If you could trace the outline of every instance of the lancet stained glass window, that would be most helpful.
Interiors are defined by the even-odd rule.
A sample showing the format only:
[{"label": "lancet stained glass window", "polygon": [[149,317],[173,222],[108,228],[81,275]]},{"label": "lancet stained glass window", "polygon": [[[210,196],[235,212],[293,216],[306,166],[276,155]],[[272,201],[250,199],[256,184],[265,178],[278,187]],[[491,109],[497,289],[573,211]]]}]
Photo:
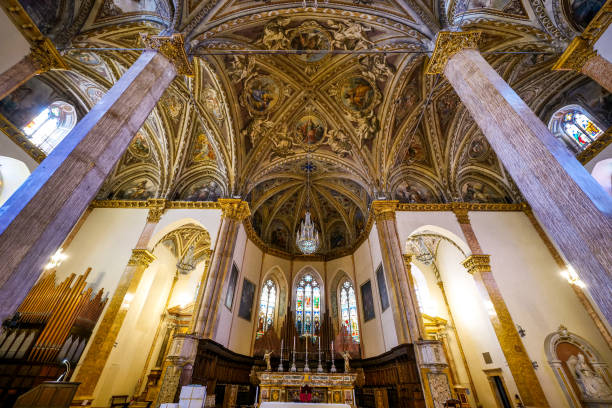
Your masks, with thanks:
[{"label": "lancet stained glass window", "polygon": [[359,343],[359,325],[357,315],[357,310],[355,293],[353,285],[349,281],[345,281],[342,285],[340,292],[340,301],[341,309],[342,325],[346,328],[348,333],[352,338],[354,342]]},{"label": "lancet stained glass window", "polygon": [[258,321],[257,338],[261,337],[273,324],[277,292],[276,286],[272,280],[267,280],[263,286],[260,302]]},{"label": "lancet stained glass window", "polygon": [[56,101],[51,104],[30,121],[22,130],[28,139],[46,154],[49,154],[57,146],[76,124],[76,113],[74,107],[70,104],[60,101]]},{"label": "lancet stained glass window", "polygon": [[576,152],[580,152],[586,148],[604,133],[601,129],[580,105],[568,105],[558,110],[551,118],[549,125],[550,130],[558,137],[563,140],[570,149]]},{"label": "lancet stained glass window", "polygon": [[296,328],[300,336],[310,335],[318,337],[320,325],[321,305],[321,290],[318,282],[309,273],[302,277],[298,283],[296,291]]}]

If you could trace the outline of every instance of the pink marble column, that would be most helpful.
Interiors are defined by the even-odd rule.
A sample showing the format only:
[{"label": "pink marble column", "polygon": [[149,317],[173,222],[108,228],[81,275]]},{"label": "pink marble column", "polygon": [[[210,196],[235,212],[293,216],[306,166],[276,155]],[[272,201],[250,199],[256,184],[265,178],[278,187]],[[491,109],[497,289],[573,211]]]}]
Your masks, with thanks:
[{"label": "pink marble column", "polygon": [[487,62],[476,49],[466,48],[451,55],[444,67],[444,74],[453,87],[525,197],[538,218],[567,260],[578,272],[604,316],[612,323],[612,237],[612,199],[590,175],[569,151],[554,137],[546,126]]},{"label": "pink marble column", "polygon": [[612,93],[612,63],[598,55],[596,55],[586,61],[581,71],[583,74],[588,76],[599,84],[608,91]]},{"label": "pink marble column", "polygon": [[0,209],[0,303],[0,321],[12,314],[35,282],[48,258],[62,243],[96,194],[102,183],[126,149],[135,134],[140,128],[165,90],[178,73],[171,61],[160,53],[153,51],[145,51],[132,66],[101,100],[75,127],[59,145],[39,166],[25,182]]}]

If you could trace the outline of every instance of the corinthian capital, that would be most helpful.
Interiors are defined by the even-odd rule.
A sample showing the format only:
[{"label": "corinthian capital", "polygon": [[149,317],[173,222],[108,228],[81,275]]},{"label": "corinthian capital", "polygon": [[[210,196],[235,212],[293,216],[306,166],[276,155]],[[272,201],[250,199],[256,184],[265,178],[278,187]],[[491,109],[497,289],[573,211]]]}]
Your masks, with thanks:
[{"label": "corinthian capital", "polygon": [[372,210],[376,221],[393,220],[395,219],[395,212],[397,209],[399,201],[395,200],[377,200],[372,202]]},{"label": "corinthian capital", "polygon": [[553,70],[564,71],[570,70],[573,71],[580,72],[588,60],[598,55],[597,53],[593,48],[586,40],[579,36],[580,37],[575,37],[568,47],[553,67]]},{"label": "corinthian capital", "polygon": [[165,36],[141,34],[141,38],[144,44],[146,49],[157,51],[163,55],[175,66],[178,75],[194,76],[193,64],[189,60],[184,47],[184,40],[182,34],[176,33],[170,36]]},{"label": "corinthian capital", "polygon": [[463,266],[467,269],[468,273],[473,274],[479,272],[491,272],[490,259],[490,255],[471,255],[462,262]]},{"label": "corinthian capital", "polygon": [[27,57],[36,68],[38,74],[54,69],[68,69],[67,65],[53,44],[48,38],[44,38],[44,39],[33,42],[31,48],[31,52]]},{"label": "corinthian capital", "polygon": [[223,213],[223,217],[235,220],[240,222],[250,215],[250,210],[247,202],[243,201],[239,199],[219,199],[218,201],[221,207]]},{"label": "corinthian capital", "polygon": [[478,49],[478,43],[481,35],[481,31],[473,30],[468,31],[442,31],[438,32],[436,41],[435,48],[426,69],[426,73],[430,75],[437,74],[442,74],[449,59],[458,52],[464,49]]}]

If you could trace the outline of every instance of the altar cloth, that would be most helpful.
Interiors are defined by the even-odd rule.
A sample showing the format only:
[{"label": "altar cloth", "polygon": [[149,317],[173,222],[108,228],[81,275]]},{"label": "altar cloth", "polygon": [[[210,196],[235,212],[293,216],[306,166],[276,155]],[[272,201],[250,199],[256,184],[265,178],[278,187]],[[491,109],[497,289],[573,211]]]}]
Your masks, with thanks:
[{"label": "altar cloth", "polygon": [[260,408],[297,408],[301,407],[314,408],[350,408],[350,405],[344,404],[339,404],[317,403],[305,403],[283,402],[264,402],[260,404]]}]

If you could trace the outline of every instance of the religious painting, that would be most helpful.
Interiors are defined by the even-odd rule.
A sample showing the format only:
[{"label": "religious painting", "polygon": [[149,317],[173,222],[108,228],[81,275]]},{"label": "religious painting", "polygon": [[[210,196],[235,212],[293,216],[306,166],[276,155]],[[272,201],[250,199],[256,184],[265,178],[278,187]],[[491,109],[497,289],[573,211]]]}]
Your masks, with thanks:
[{"label": "religious painting", "polygon": [[325,135],[326,129],[326,125],[323,120],[313,115],[306,115],[299,119],[295,126],[296,138],[302,143],[311,145],[319,143]]},{"label": "religious painting", "polygon": [[254,296],[255,292],[255,284],[251,282],[245,278],[243,284],[240,303],[238,312],[238,316],[249,321],[251,320]]},{"label": "religious painting", "polygon": [[606,0],[564,0],[564,8],[570,20],[575,26],[580,31],[584,30],[604,4]]},{"label": "religious painting", "polygon": [[490,186],[482,182],[474,180],[469,180],[464,183],[461,188],[462,201],[476,203],[502,203],[507,201],[497,191]]},{"label": "religious painting", "polygon": [[49,105],[59,99],[64,99],[49,86],[38,78],[36,76],[18,88],[0,101],[0,113],[18,128],[22,128],[26,125],[40,113]]},{"label": "religious painting", "polygon": [[374,306],[373,299],[371,281],[369,280],[360,286],[361,292],[362,303],[364,320],[366,322],[374,318],[375,316]]},{"label": "religious painting", "polygon": [[115,194],[115,199],[138,200],[146,200],[154,196],[156,189],[152,182],[147,179],[138,179],[129,183]]},{"label": "religious painting", "polygon": [[342,399],[342,391],[333,391],[332,396],[332,402],[335,404],[340,404],[343,402]]},{"label": "religious painting", "polygon": [[235,263],[233,263],[228,283],[227,293],[225,299],[225,305],[228,309],[232,309],[235,292],[239,271]]},{"label": "religious painting", "polygon": [[150,153],[150,148],[147,140],[143,133],[138,132],[132,141],[128,149],[134,156],[145,159],[149,157]]},{"label": "religious painting", "polygon": [[317,62],[324,58],[329,52],[331,48],[331,44],[329,36],[316,22],[312,21],[303,24],[295,31],[291,39],[291,49],[301,51],[306,51],[303,53],[298,53],[298,57],[301,61],[309,63]]},{"label": "religious painting", "polygon": [[355,228],[357,235],[359,235],[363,232],[365,228],[366,222],[363,212],[361,210],[357,209],[354,216],[353,220]]},{"label": "religious painting", "polygon": [[345,247],[347,244],[346,230],[342,224],[336,223],[330,230],[329,237],[330,235],[329,241],[330,249],[333,249]]},{"label": "religious painting", "polygon": [[403,203],[425,203],[433,201],[433,197],[428,188],[425,187],[419,183],[412,181],[408,181],[406,182],[402,182],[397,188],[395,192],[395,199],[396,199]]},{"label": "religious painting", "polygon": [[222,190],[220,186],[214,181],[210,180],[205,180],[200,182],[193,185],[187,192],[183,197],[184,201],[215,201],[222,196]]},{"label": "religious painting", "polygon": [[248,81],[244,93],[249,110],[253,113],[258,114],[266,114],[272,110],[280,98],[280,88],[276,81],[271,76],[258,76]]},{"label": "religious painting", "polygon": [[383,312],[390,306],[388,294],[384,272],[383,266],[384,265],[380,264],[376,271],[376,276],[377,282],[380,298],[381,304],[381,308]]},{"label": "religious painting", "polygon": [[94,53],[90,52],[86,52],[70,51],[68,54],[69,57],[74,59],[85,65],[86,65],[92,68],[99,74],[104,78],[110,81],[114,81],[112,75],[106,64],[102,60],[99,56]]},{"label": "religious painting", "polygon": [[286,226],[280,222],[276,221],[271,227],[270,237],[270,241],[271,245],[280,249],[287,250],[289,245],[289,234],[288,230]]},{"label": "religious painting", "polygon": [[373,85],[363,77],[353,77],[346,80],[341,86],[340,91],[341,99],[345,107],[352,111],[360,112],[368,109],[371,107],[375,97],[375,93]]},{"label": "religious painting", "polygon": [[223,119],[223,113],[222,104],[219,99],[218,94],[216,90],[211,88],[206,88],[202,94],[204,105],[206,109],[215,119],[219,121]]},{"label": "religious painting", "polygon": [[86,92],[89,98],[93,105],[97,104],[102,98],[104,95],[104,91],[99,88],[95,86],[91,86],[87,88]]},{"label": "religious painting", "polygon": [[193,155],[193,162],[202,162],[215,161],[216,157],[215,153],[210,142],[205,134],[201,133],[197,136],[195,143]]},{"label": "religious painting", "polygon": [[352,390],[344,390],[344,403],[348,404],[352,404],[353,402],[353,397]]}]

